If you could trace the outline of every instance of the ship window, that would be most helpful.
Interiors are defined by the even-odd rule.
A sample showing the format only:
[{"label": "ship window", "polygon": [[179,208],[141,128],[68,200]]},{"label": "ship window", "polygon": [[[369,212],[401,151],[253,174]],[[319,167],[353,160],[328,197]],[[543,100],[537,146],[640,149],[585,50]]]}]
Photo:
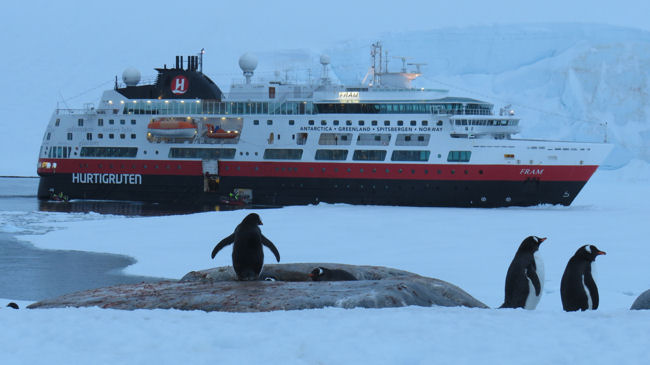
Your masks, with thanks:
[{"label": "ship window", "polygon": [[358,123],[359,126],[364,126],[365,122],[363,120],[359,120]]},{"label": "ship window", "polygon": [[259,120],[254,120],[253,123],[255,125],[259,125]]},{"label": "ship window", "polygon": [[347,126],[351,126],[352,125],[352,121],[350,120],[346,120],[346,124]]},{"label": "ship window", "polygon": [[55,124],[55,126],[59,126],[60,124],[60,119],[56,119]]},{"label": "ship window", "polygon": [[113,119],[109,119],[109,124],[112,125],[114,124],[114,120]]},{"label": "ship window", "polygon": [[131,134],[131,139],[136,139],[136,134]]},{"label": "ship window", "polygon": [[357,138],[357,145],[382,145],[386,146],[390,143],[391,135],[387,133],[383,134],[360,133]]},{"label": "ship window", "polygon": [[83,126],[83,118],[79,118],[81,119],[78,119],[78,126]]},{"label": "ship window", "polygon": [[471,155],[471,151],[450,151],[448,155],[447,161],[452,162],[469,162]]},{"label": "ship window", "polygon": [[[308,134],[306,133],[299,133],[298,132],[297,137],[298,135],[297,142],[298,145],[302,145],[306,144],[307,138],[308,138]],[[257,156],[257,151],[256,154]]]},{"label": "ship window", "polygon": [[314,120],[309,120],[308,123],[310,125],[314,125]]},{"label": "ship window", "polygon": [[441,120],[439,120],[436,125],[438,126],[442,126],[443,125],[443,121]]},{"label": "ship window", "polygon": [[346,160],[348,152],[347,150],[317,150],[315,155],[315,159],[318,160]]},{"label": "ship window", "polygon": [[125,139],[125,134],[121,133],[123,134],[120,134],[120,139]]},{"label": "ship window", "polygon": [[136,124],[136,120],[134,119],[131,120],[131,125],[135,125]]},{"label": "ship window", "polygon": [[339,124],[339,120],[334,120],[333,123],[333,125],[338,126]]},{"label": "ship window", "polygon": [[135,158],[137,154],[137,147],[82,147],[80,153],[80,157],[126,157]]},{"label": "ship window", "polygon": [[124,125],[125,124],[125,120],[123,119],[121,119],[120,122],[121,125]]},{"label": "ship window", "polygon": [[67,132],[67,140],[71,140],[73,139],[73,135],[70,131],[68,134]]},{"label": "ship window", "polygon": [[422,126],[428,126],[428,121],[426,120],[422,120]]},{"label": "ship window", "polygon": [[291,160],[300,160],[302,156],[303,150],[301,149],[265,149],[263,157],[265,159],[270,159]]},{"label": "ship window", "polygon": [[169,158],[192,158],[206,160],[229,159],[234,159],[236,151],[234,148],[170,148],[169,155],[168,153]]},{"label": "ship window", "polygon": [[398,126],[403,126],[403,121],[402,120],[398,120],[397,123]]},{"label": "ship window", "polygon": [[371,120],[371,125],[373,126],[377,126],[378,123],[377,120],[373,120],[372,122]]},{"label": "ship window", "polygon": [[114,138],[114,134],[112,133],[109,134],[109,139],[113,139]]},{"label": "ship window", "polygon": [[88,141],[89,140],[92,140],[92,133],[87,133],[86,137]]},{"label": "ship window", "polygon": [[429,144],[430,136],[429,134],[398,134],[396,140],[395,145],[400,146],[426,146]]},{"label": "ship window", "polygon": [[384,123],[385,126],[389,126],[390,125],[390,121],[389,120],[385,120]]},{"label": "ship window", "polygon": [[414,120],[411,120],[410,123],[411,126],[416,126],[417,124],[418,123]]},{"label": "ship window", "polygon": [[392,152],[391,161],[428,161],[430,155],[430,151],[422,150],[423,151],[403,150],[396,150]]},{"label": "ship window", "polygon": [[98,126],[103,126],[104,124],[104,120],[102,119],[98,119]]},{"label": "ship window", "polygon": [[103,135],[104,134],[100,133],[97,135],[98,139],[103,139]]},{"label": "ship window", "polygon": [[51,136],[51,133],[47,133],[47,135],[46,140],[50,140]]},{"label": "ship window", "polygon": [[352,134],[350,133],[322,133],[319,138],[318,145],[350,145],[351,138]]},{"label": "ship window", "polygon": [[293,120],[289,120],[289,125],[294,125],[295,123],[295,121]]},{"label": "ship window", "polygon": [[272,125],[273,123],[273,121],[271,120],[267,120],[267,125]]},{"label": "ship window", "polygon": [[321,120],[321,125],[326,125],[327,124],[326,120]]},{"label": "ship window", "polygon": [[387,152],[384,150],[355,150],[353,156],[353,160],[360,160],[379,161],[383,161],[385,158]]}]

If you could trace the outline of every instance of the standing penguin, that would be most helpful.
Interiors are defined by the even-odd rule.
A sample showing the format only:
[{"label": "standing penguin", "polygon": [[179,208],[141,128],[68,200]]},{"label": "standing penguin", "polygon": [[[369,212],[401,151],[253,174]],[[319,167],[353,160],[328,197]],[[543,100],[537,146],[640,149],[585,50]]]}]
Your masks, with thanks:
[{"label": "standing penguin", "polygon": [[535,309],[541,297],[544,283],[544,267],[543,262],[538,254],[539,245],[547,239],[534,236],[528,236],[520,245],[507,271],[505,286],[505,298],[503,303],[500,308],[516,308]]},{"label": "standing penguin", "polygon": [[561,280],[561,286],[560,290],[563,308],[566,311],[589,310],[598,308],[599,302],[599,296],[597,287],[594,279],[592,275],[592,266],[597,256],[607,254],[593,245],[584,245],[577,250],[573,257],[569,260]]},{"label": "standing penguin", "polygon": [[257,280],[262,269],[264,260],[263,245],[269,248],[275,256],[278,262],[280,261],[280,255],[274,244],[261,233],[259,226],[262,222],[258,214],[252,212],[242,220],[233,233],[219,242],[214,248],[211,255],[212,259],[224,247],[234,242],[232,255],[233,267],[236,274],[239,280]]}]

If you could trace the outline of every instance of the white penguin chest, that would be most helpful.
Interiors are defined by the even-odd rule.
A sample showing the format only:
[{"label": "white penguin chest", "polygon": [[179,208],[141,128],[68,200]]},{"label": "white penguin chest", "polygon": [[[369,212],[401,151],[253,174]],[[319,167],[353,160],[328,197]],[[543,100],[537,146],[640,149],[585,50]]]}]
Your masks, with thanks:
[{"label": "white penguin chest", "polygon": [[537,293],[534,285],[531,279],[527,275],[526,277],[528,281],[529,290],[528,294],[524,308],[529,310],[535,309],[539,302],[541,298],[543,291],[545,278],[544,267],[544,263],[541,257],[536,251],[534,257],[535,264],[537,277],[539,278],[540,287],[539,296]]},{"label": "white penguin chest", "polygon": [[[592,294],[588,288],[585,283],[585,276],[584,274],[581,276],[583,288],[585,292],[587,299],[587,309],[592,311],[593,307],[593,303]],[[591,263],[591,275],[595,285],[597,285],[596,282],[595,263]]]}]

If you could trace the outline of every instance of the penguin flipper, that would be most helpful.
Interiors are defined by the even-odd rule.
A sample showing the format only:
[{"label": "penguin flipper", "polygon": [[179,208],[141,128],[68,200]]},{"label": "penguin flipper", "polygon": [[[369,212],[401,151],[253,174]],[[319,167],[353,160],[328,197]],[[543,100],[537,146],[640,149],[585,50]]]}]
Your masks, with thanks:
[{"label": "penguin flipper", "polygon": [[584,283],[589,292],[587,295],[590,295],[592,302],[592,308],[590,309],[597,309],[599,304],[599,296],[597,287],[595,282],[591,274],[584,276]]},{"label": "penguin flipper", "polygon": [[262,240],[262,244],[270,249],[275,256],[278,263],[279,261],[280,263],[280,256],[279,252],[273,243],[267,238],[262,234],[261,236]]},{"label": "penguin flipper", "polygon": [[527,276],[531,281],[535,289],[536,296],[539,296],[541,292],[541,286],[539,278],[533,265],[530,265],[526,271]]},{"label": "penguin flipper", "polygon": [[212,260],[213,259],[219,251],[224,247],[234,242],[234,236],[235,232],[222,240],[216,245],[212,251],[211,256]]}]

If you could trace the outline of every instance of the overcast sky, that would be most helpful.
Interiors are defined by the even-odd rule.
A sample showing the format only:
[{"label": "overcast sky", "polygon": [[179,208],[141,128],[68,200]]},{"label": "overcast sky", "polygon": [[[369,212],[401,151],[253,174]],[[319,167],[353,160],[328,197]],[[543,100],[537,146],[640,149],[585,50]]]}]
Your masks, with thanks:
[{"label": "overcast sky", "polygon": [[[346,40],[381,40],[387,33],[429,30],[436,28],[559,22],[598,23],[650,30],[650,1],[552,0],[537,2],[518,0],[391,1],[335,0],[318,2],[301,0],[253,1],[249,0],[139,1],[132,0],[86,1],[46,1],[15,0],[3,2],[0,25],[0,66],[3,71],[0,93],[0,112],[3,116],[5,132],[0,138],[0,154],[6,155],[14,151],[13,144],[24,147],[30,155],[27,161],[35,160],[44,129],[53,110],[58,106],[79,107],[86,102],[96,102],[100,92],[112,86],[113,78],[127,67],[137,67],[145,77],[154,73],[151,68],[173,63],[174,55],[196,54],[202,47],[206,49],[205,71],[214,78],[241,77],[237,64],[238,57],[247,51],[259,54],[282,50],[306,50],[316,54]],[[11,161],[3,158],[0,162],[0,170]],[[19,160],[20,167],[32,164]]]}]

